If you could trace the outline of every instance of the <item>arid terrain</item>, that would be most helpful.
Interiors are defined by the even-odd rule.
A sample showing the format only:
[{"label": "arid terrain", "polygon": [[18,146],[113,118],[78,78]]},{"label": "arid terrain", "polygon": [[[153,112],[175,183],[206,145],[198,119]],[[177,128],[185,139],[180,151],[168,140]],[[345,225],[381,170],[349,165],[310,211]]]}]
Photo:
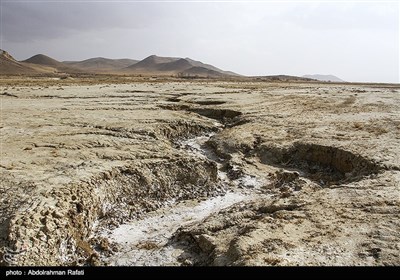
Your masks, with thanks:
[{"label": "arid terrain", "polygon": [[[75,77],[29,78],[0,78],[0,194],[0,265],[259,265],[400,265],[400,89],[399,85],[269,81],[246,80],[130,78],[121,76],[79,79]],[[12,67],[21,67],[16,61]]]},{"label": "arid terrain", "polygon": [[[240,75],[230,71],[224,71],[212,65],[208,64],[188,58],[170,57],[162,57],[155,55],[150,55],[142,60],[128,59],[112,59],[100,57],[91,58],[81,61],[66,61],[62,62],[43,54],[38,54],[22,61],[17,61],[11,54],[4,50],[0,49],[0,75],[9,76],[16,76],[23,75],[47,77],[52,76],[57,77],[62,76],[66,77],[72,75],[82,77],[82,75],[97,74],[139,76],[166,76],[168,77],[173,76],[197,78],[217,78],[240,77]],[[299,78],[303,80],[312,80],[308,78]]]}]

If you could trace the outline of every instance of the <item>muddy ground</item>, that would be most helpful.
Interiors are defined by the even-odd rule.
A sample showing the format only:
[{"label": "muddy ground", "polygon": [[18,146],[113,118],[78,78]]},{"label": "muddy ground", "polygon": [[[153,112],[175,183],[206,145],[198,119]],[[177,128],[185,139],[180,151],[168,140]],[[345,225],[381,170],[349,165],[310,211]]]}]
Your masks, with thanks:
[{"label": "muddy ground", "polygon": [[70,82],[57,84],[55,80],[33,79],[29,81],[8,80],[0,82],[1,119],[0,138],[0,257],[3,265],[308,265],[400,265],[400,87],[393,85],[379,85],[312,83],[276,83],[241,81],[126,81],[122,83],[92,82],[88,83]]}]

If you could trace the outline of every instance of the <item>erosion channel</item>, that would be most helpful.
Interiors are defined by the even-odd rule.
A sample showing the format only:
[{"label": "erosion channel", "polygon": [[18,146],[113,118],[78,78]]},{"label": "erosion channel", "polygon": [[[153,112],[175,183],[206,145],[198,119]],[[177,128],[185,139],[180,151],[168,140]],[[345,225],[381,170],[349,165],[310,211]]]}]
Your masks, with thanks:
[{"label": "erosion channel", "polygon": [[[209,197],[180,201],[170,201],[166,205],[155,211],[146,214],[140,219],[123,224],[113,229],[103,229],[97,234],[108,239],[119,249],[114,255],[104,256],[104,261],[110,265],[183,265],[200,264],[196,254],[191,254],[189,246],[175,240],[175,236],[180,228],[201,222],[209,216],[238,202],[242,202],[253,199],[261,195],[267,197],[260,188],[264,185],[264,180],[256,176],[245,174],[233,180],[228,176],[226,168],[226,160],[218,157],[208,145],[207,142],[214,133],[175,142],[176,146],[184,152],[204,160],[209,160],[215,162],[218,169],[218,184],[221,184],[223,191]],[[236,165],[234,170],[240,170]]]}]

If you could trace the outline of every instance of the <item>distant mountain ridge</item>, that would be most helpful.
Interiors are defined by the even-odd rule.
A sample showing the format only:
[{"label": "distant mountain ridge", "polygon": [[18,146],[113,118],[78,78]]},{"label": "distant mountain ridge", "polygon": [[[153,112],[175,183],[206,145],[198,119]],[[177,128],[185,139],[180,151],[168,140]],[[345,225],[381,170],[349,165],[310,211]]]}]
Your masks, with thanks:
[{"label": "distant mountain ridge", "polygon": [[212,65],[208,64],[188,58],[170,57],[163,57],[155,55],[151,55],[139,61],[132,59],[113,59],[101,57],[91,58],[80,61],[65,61],[61,62],[43,54],[38,54],[22,61],[18,61],[4,57],[2,60],[7,60],[10,66],[7,66],[7,71],[0,71],[0,73],[5,72],[13,74],[68,73],[72,74],[81,73],[98,73],[121,74],[127,75],[131,74],[140,75],[161,75],[185,77],[218,77],[239,76],[241,75],[228,71],[222,70]]},{"label": "distant mountain ridge", "polygon": [[291,82],[295,81],[300,82],[309,82],[314,81],[316,80],[312,79],[303,76],[303,77],[294,76],[288,75],[269,75],[267,76],[253,76],[256,80],[274,82],[276,81],[281,82]]},{"label": "distant mountain ridge", "polygon": [[218,68],[209,64],[206,64],[189,58],[169,57],[163,57],[152,55],[124,69],[128,72],[144,74],[172,74],[187,77],[195,76],[204,77],[210,77],[233,76],[240,76],[237,74],[229,71],[225,71]]},{"label": "distant mountain ridge", "polygon": [[192,66],[185,60],[180,58],[166,57],[161,57],[154,55],[152,55],[130,66],[126,67],[127,71],[144,73],[149,72],[165,72],[178,71]]},{"label": "distant mountain ridge", "polygon": [[236,77],[255,79],[265,81],[313,81],[318,80],[322,81],[345,82],[334,75],[305,75],[301,77],[282,75],[245,77],[230,71],[226,71],[209,64],[194,60],[190,58],[170,57],[163,57],[155,55],[151,55],[139,61],[139,60],[125,58],[119,59],[113,59],[101,57],[90,58],[82,61],[59,61],[43,54],[38,54],[22,61],[15,60],[9,53],[4,50],[0,50],[0,75],[44,75],[48,74],[52,75],[79,74],[110,74],[156,76],[171,76],[189,78],[213,78]]},{"label": "distant mountain ridge", "polygon": [[308,78],[320,81],[335,82],[343,82],[345,81],[341,79],[336,76],[332,75],[325,75],[317,74],[314,74],[310,75],[304,75],[301,77]]},{"label": "distant mountain ridge", "polygon": [[134,64],[138,62],[138,60],[128,59],[112,59],[100,57],[95,57],[97,58],[92,58],[81,61],[63,61],[63,63],[73,67],[88,71],[99,72],[117,71],[118,70],[129,66]]}]

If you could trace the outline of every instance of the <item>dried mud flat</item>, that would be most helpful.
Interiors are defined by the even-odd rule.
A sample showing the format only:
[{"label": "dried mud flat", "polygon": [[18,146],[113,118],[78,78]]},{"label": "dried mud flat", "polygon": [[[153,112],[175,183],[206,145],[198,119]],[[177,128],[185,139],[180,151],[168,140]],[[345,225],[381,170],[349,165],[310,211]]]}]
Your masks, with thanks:
[{"label": "dried mud flat", "polygon": [[54,80],[39,79],[26,83],[11,80],[0,82],[1,117],[0,130],[1,153],[0,164],[0,251],[1,265],[316,265],[400,265],[400,87],[392,85],[236,82],[230,81],[147,81],[119,83],[93,82],[88,83],[70,82],[58,85]]}]

